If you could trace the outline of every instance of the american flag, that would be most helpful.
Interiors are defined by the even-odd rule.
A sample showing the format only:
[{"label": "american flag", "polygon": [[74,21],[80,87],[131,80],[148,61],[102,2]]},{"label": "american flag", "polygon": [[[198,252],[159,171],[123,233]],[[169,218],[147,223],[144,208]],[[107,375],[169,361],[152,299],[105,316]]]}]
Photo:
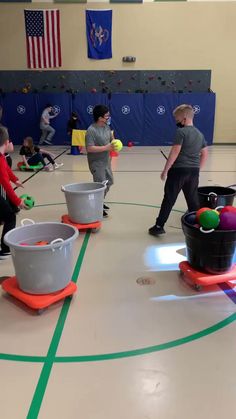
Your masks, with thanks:
[{"label": "american flag", "polygon": [[27,45],[27,60],[28,68],[50,68],[61,67],[61,56],[60,33],[60,21],[59,10],[55,9],[51,10],[47,9],[48,10],[24,10],[25,16],[26,39]]}]

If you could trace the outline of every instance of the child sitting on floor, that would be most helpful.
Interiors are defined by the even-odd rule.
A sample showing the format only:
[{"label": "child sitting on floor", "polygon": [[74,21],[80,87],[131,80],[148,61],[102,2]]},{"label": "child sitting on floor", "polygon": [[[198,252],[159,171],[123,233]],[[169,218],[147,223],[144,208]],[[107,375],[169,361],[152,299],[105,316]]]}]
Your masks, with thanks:
[{"label": "child sitting on floor", "polygon": [[[40,148],[40,147],[34,145],[32,137],[26,137],[23,141],[23,145],[20,150],[20,154],[23,158],[24,165],[29,169],[31,165],[32,166],[38,165],[40,163],[43,165],[44,169],[48,171],[52,171],[59,168],[59,167],[63,166],[63,163],[56,163],[53,158],[54,156],[50,153],[45,150]],[[45,159],[47,159],[49,163],[45,163]],[[51,168],[48,164],[52,164]]]}]

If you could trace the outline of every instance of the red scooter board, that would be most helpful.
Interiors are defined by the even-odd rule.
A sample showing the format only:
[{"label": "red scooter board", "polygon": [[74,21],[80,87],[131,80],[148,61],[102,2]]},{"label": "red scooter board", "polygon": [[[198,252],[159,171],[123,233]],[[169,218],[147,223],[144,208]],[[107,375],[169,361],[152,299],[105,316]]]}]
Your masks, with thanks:
[{"label": "red scooter board", "polygon": [[3,290],[32,309],[37,310],[38,314],[41,314],[46,308],[55,303],[66,298],[66,297],[71,296],[75,293],[77,289],[77,285],[72,281],[63,289],[59,291],[53,293],[36,295],[37,294],[29,294],[21,290],[18,285],[17,278],[14,276],[8,278],[1,283]]},{"label": "red scooter board", "polygon": [[99,230],[100,230],[102,222],[98,221],[92,223],[86,224],[75,223],[70,220],[68,214],[64,214],[66,215],[62,215],[61,219],[62,223],[68,224],[73,226],[79,230],[86,230],[90,229],[93,231],[91,232],[96,232]]},{"label": "red scooter board", "polygon": [[195,289],[200,290],[202,286],[207,286],[224,282],[229,282],[235,279],[236,279],[236,265],[229,271],[223,274],[213,274],[205,273],[198,271],[191,267],[191,266],[187,261],[184,261],[180,262],[179,267],[180,271],[191,285],[193,285]]}]

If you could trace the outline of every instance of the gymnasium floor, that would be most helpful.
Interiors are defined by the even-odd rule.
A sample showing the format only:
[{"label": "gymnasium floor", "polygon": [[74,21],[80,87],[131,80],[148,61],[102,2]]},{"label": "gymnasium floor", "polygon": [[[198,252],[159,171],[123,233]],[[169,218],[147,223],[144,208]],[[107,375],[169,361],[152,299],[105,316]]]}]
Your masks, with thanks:
[{"label": "gymnasium floor", "polygon": [[[210,419],[235,418],[236,370],[236,289],[229,294],[217,285],[197,292],[184,283],[178,273],[178,262],[184,259],[184,238],[180,225],[181,213],[185,211],[184,198],[180,196],[167,224],[167,234],[158,239],[148,235],[147,230],[153,223],[163,195],[163,184],[159,177],[165,161],[158,148],[135,148],[124,150],[118,158],[113,159],[115,183],[109,194],[110,217],[103,221],[101,232],[94,234],[81,234],[76,242],[74,250],[74,278],[79,288],[73,299],[54,305],[40,316],[20,305],[0,291],[0,419],[22,419],[26,418],[57,419]],[[70,156],[65,153],[57,160],[65,162],[63,168],[53,173],[40,172],[25,183],[25,192],[35,197],[38,205],[29,212],[21,211],[17,222],[28,216],[36,221],[60,221],[61,215],[67,211],[60,185],[76,182],[91,181],[86,156]],[[211,148],[207,165],[201,175],[200,185],[228,185],[236,183],[236,146],[219,146]],[[14,271],[10,260],[0,262],[1,277],[12,275]],[[19,173],[22,180],[28,178],[30,173]],[[66,149],[57,147],[54,151],[58,155]],[[15,167],[18,156],[13,159]]]}]

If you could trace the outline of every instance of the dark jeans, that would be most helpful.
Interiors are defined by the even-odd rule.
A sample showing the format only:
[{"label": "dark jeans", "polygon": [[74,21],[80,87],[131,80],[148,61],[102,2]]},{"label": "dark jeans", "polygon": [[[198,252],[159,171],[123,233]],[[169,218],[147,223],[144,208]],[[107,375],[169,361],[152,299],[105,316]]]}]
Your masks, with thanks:
[{"label": "dark jeans", "polygon": [[47,153],[43,153],[40,152],[36,153],[31,157],[27,160],[28,164],[33,166],[38,164],[41,163],[44,165],[42,166],[46,166],[45,159],[44,161],[45,157],[49,162],[50,163],[54,165],[55,163],[55,162],[52,157]]},{"label": "dark jeans", "polygon": [[1,239],[1,250],[5,253],[10,252],[10,250],[8,246],[4,243],[4,237],[7,232],[15,228],[16,224],[16,212],[18,212],[18,208],[12,205],[6,200],[1,196],[0,197],[0,222],[3,223],[3,227]]},{"label": "dark jeans", "polygon": [[166,222],[173,207],[181,190],[183,191],[187,204],[189,212],[193,211],[197,211],[199,208],[198,190],[199,178],[199,168],[173,168],[169,170],[167,177],[164,190],[164,197],[161,206],[159,214],[156,220],[156,225],[163,227]]}]

